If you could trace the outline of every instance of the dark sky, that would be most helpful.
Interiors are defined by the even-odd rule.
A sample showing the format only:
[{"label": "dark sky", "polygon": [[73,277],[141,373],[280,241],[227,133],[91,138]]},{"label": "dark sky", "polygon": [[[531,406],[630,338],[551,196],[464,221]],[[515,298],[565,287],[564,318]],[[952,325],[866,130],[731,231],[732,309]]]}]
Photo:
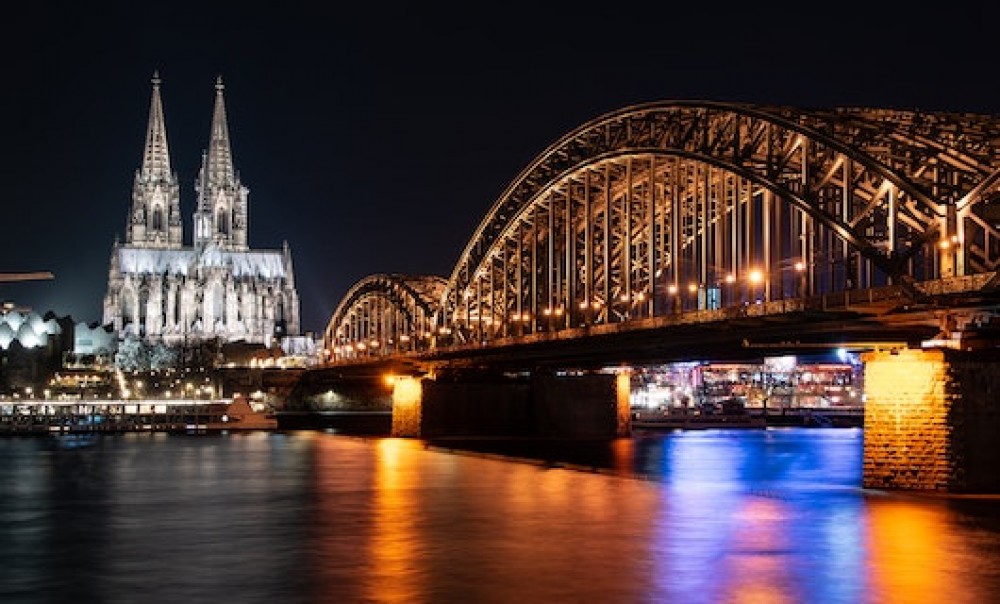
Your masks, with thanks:
[{"label": "dark sky", "polygon": [[208,138],[216,75],[224,78],[235,164],[250,192],[250,243],[253,248],[276,249],[287,239],[293,253],[304,329],[320,332],[343,295],[358,280],[374,272],[449,275],[467,241],[502,191],[533,158],[569,130],[602,114],[637,102],[689,99],[826,107],[843,105],[1000,113],[1000,11],[984,3],[820,3],[677,3],[664,0],[656,3],[449,3],[443,6],[383,2],[233,3],[144,2],[127,4],[26,2],[6,6],[0,27],[0,204],[4,228],[0,243],[0,271],[51,270],[54,281],[0,285],[0,297],[86,322],[100,321],[110,250],[116,235],[123,237],[133,175],[141,161],[153,71],[160,71],[171,160],[180,178],[185,240],[190,241],[196,169]]}]

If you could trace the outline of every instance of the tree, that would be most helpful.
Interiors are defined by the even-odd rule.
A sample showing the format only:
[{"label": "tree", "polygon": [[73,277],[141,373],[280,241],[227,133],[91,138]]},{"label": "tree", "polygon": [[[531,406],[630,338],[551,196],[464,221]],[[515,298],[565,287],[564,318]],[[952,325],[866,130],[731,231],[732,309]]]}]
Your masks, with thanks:
[{"label": "tree", "polygon": [[128,335],[119,345],[118,350],[115,355],[115,363],[118,368],[124,371],[148,371],[150,368],[150,351],[148,346],[140,339],[132,335]]},{"label": "tree", "polygon": [[150,368],[154,370],[162,370],[176,366],[180,357],[180,352],[177,348],[169,346],[162,342],[158,342],[149,347],[148,355]]}]

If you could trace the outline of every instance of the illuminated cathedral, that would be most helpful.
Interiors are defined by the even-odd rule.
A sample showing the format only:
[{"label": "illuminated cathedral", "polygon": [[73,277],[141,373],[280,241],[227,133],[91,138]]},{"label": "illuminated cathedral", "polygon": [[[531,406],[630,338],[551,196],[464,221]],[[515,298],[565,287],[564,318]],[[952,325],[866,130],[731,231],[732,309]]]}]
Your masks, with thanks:
[{"label": "illuminated cathedral", "polygon": [[241,340],[271,346],[274,339],[299,333],[299,301],[295,286],[291,254],[286,241],[280,250],[253,250],[248,247],[248,190],[235,170],[227,122],[223,82],[218,78],[208,148],[202,153],[201,166],[194,184],[196,203],[192,223],[192,244],[185,245],[178,176],[172,171],[158,76],[154,73],[147,132],[141,167],[136,172],[123,243],[116,239],[111,253],[107,293],[103,305],[104,324],[112,325],[121,338],[132,336],[172,345],[218,339],[224,342]]}]

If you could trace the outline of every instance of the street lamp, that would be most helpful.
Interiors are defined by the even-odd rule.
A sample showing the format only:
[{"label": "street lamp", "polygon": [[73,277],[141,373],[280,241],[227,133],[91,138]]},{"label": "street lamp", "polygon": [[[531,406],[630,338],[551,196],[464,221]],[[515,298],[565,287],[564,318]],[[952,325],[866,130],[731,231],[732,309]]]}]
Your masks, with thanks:
[{"label": "street lamp", "polygon": [[763,280],[763,273],[757,268],[751,270],[748,276],[750,287],[750,298],[752,302],[756,302],[756,288]]}]

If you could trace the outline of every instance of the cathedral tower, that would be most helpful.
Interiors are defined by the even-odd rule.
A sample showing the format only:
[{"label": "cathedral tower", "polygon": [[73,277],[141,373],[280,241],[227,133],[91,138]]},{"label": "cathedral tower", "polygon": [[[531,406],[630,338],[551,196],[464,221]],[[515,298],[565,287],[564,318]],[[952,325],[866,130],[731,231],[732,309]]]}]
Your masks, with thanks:
[{"label": "cathedral tower", "polygon": [[286,241],[280,249],[248,249],[247,188],[241,184],[233,165],[221,78],[216,81],[216,98],[208,149],[203,153],[200,171],[195,183],[196,197],[193,245],[183,245],[177,179],[170,170],[158,77],[154,75],[152,102],[142,167],[137,173],[126,243],[115,241],[110,258],[107,290],[104,300],[104,323],[113,326],[120,338],[135,337],[176,347],[209,340],[257,342],[269,348],[276,339],[299,335],[299,299],[295,286],[291,253]]},{"label": "cathedral tower", "polygon": [[139,247],[177,249],[183,245],[178,178],[171,168],[160,89],[160,79],[157,72],[152,77],[152,90],[147,130],[142,164],[135,174],[132,197],[132,208],[126,227],[126,244]]},{"label": "cathedral tower", "polygon": [[197,206],[194,216],[194,246],[201,249],[213,242],[222,250],[243,251],[248,249],[247,234],[248,230],[247,209],[248,190],[241,182],[234,169],[223,93],[224,86],[220,76],[215,83],[216,97],[208,149],[202,156],[202,163],[195,185],[197,197]]}]

